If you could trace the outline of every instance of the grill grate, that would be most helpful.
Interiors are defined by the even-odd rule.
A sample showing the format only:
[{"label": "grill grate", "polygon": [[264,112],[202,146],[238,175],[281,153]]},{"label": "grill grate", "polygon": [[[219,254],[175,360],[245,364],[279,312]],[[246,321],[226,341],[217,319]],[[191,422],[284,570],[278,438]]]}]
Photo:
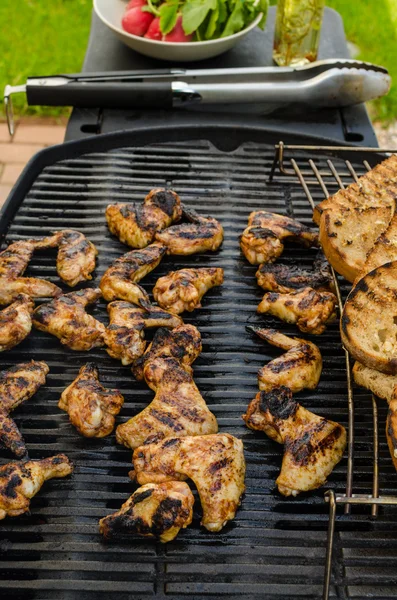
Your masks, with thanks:
[{"label": "grill grate", "polygon": [[[193,524],[166,547],[149,540],[122,536],[111,542],[104,542],[98,532],[98,519],[119,507],[136,487],[126,476],[131,467],[131,452],[116,444],[114,434],[100,441],[81,438],[57,406],[61,391],[74,379],[80,366],[90,359],[98,364],[103,384],[120,388],[126,400],[117,422],[125,421],[145,407],[154,394],[101,349],[79,354],[63,348],[56,339],[35,330],[21,345],[2,355],[3,367],[34,358],[47,361],[50,369],[46,386],[13,413],[25,438],[31,458],[38,458],[65,451],[77,466],[71,479],[49,481],[31,503],[31,515],[0,522],[0,595],[5,598],[44,600],[59,598],[67,600],[170,598],[174,600],[222,597],[235,600],[244,596],[254,599],[321,598],[329,513],[321,489],[294,499],[283,499],[275,490],[274,483],[281,465],[282,449],[264,435],[247,429],[240,417],[257,391],[256,370],[279,352],[245,332],[245,324],[265,324],[294,335],[298,330],[254,311],[262,296],[254,276],[256,268],[248,264],[239,252],[238,238],[252,210],[264,209],[284,213],[311,224],[311,209],[294,172],[268,183],[274,155],[274,144],[245,143],[232,153],[222,152],[206,140],[122,148],[71,157],[43,168],[22,203],[7,233],[7,241],[47,234],[58,227],[80,229],[98,246],[99,254],[94,286],[111,262],[127,250],[107,230],[103,212],[109,201],[140,200],[151,187],[172,185],[189,206],[220,219],[225,229],[225,241],[219,252],[188,257],[166,257],[157,269],[143,280],[143,287],[150,292],[157,278],[170,270],[190,266],[223,266],[226,284],[207,293],[202,308],[184,319],[200,328],[204,350],[194,365],[195,379],[209,407],[218,417],[220,429],[243,438],[247,462],[247,492],[237,516],[219,535],[200,529],[200,504],[196,502]],[[395,597],[395,562],[397,554],[395,508],[381,506],[377,520],[371,520],[367,506],[358,506],[350,516],[338,515],[335,536],[331,597]],[[309,338],[319,345],[325,365],[318,389],[299,393],[300,402],[308,409],[348,425],[345,364],[336,323],[321,336]],[[355,416],[355,491],[362,494],[372,487],[372,448],[368,433],[372,427],[371,398],[362,390],[357,390]],[[397,486],[383,431],[379,432],[380,482],[382,494],[394,495]],[[55,269],[55,253],[37,253],[28,269],[29,275],[48,278],[59,285]],[[345,490],[347,465],[344,459],[329,479],[328,488],[338,496]],[[316,253],[291,247],[283,254],[283,260],[309,265]],[[105,302],[92,309],[98,319],[107,323]],[[329,152],[316,153],[316,165],[323,172]],[[300,149],[295,154],[297,165],[307,163],[310,154]],[[366,171],[359,159],[351,159],[358,176]],[[319,185],[311,192],[316,203],[325,197]],[[386,406],[379,404],[379,422],[386,420]],[[12,457],[2,451],[2,464]],[[334,159],[338,171],[345,161]],[[330,194],[338,188],[336,182],[329,187]]]}]

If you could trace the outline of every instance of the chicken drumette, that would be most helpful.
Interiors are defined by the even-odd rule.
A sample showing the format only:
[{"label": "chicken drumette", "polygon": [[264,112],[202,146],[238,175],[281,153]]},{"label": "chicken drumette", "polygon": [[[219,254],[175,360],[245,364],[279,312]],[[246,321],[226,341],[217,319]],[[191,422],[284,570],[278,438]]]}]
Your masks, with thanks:
[{"label": "chicken drumette", "polygon": [[144,200],[143,204],[126,203],[120,204],[108,205],[106,212],[106,218],[110,232],[117,236],[120,241],[134,248],[143,248],[155,240],[155,233],[164,229],[181,218],[182,214],[181,204],[179,196],[173,191],[159,188],[151,190]]},{"label": "chicken drumette", "polygon": [[199,252],[214,251],[218,249],[222,243],[223,239],[223,229],[221,224],[215,218],[209,217],[202,217],[197,212],[182,205],[183,216],[190,222],[172,226],[161,232],[156,233],[155,239],[163,244],[167,247],[167,254],[176,255],[187,255],[194,254]]},{"label": "chicken drumette", "polygon": [[158,327],[164,327],[173,328],[183,324],[182,319],[156,306],[142,302],[142,307],[140,308],[133,304],[122,301],[116,301],[108,304],[107,308],[109,315],[110,323],[106,329],[104,338],[108,354],[113,358],[120,359],[123,365],[127,365],[131,364],[144,353],[146,346],[146,342],[144,338],[144,333],[146,328]]},{"label": "chicken drumette", "polygon": [[8,415],[19,405],[32,397],[45,382],[46,375],[49,371],[48,365],[44,362],[31,361],[27,363],[21,363],[0,374],[0,442],[19,458],[26,454],[26,447],[22,436],[15,423]]},{"label": "chicken drumette", "polygon": [[171,481],[159,484],[149,483],[139,488],[122,506],[120,510],[100,520],[99,525],[100,532],[107,538],[113,537],[123,533],[140,535],[153,538],[159,538],[163,544],[174,539],[182,528],[186,528],[192,522],[194,498],[189,486],[185,482]]},{"label": "chicken drumette", "polygon": [[282,386],[269,392],[259,392],[249,405],[247,411],[243,418],[249,428],[265,432],[273,440],[284,445],[284,454],[281,471],[276,481],[280,493],[286,496],[295,496],[300,493],[318,488],[325,483],[327,478],[343,455],[346,444],[346,431],[342,425],[319,416],[305,409],[295,401],[289,388]]},{"label": "chicken drumette", "polygon": [[161,483],[174,480],[192,479],[196,486],[200,497],[203,511],[203,517],[201,524],[210,531],[215,532],[220,531],[229,520],[233,519],[245,490],[245,462],[242,441],[229,434],[215,434],[202,436],[186,437],[170,437],[163,441],[142,446],[136,449],[133,456],[134,473],[139,484],[154,483]]},{"label": "chicken drumette", "polygon": [[94,437],[101,438],[110,434],[113,430],[115,422],[115,417],[120,411],[124,402],[124,398],[118,390],[112,389],[107,389],[98,381],[98,371],[96,367],[93,363],[88,363],[80,369],[79,374],[75,380],[64,390],[57,406],[68,413],[71,422],[76,428],[80,434],[86,437]]},{"label": "chicken drumette", "polygon": [[308,287],[292,292],[284,294],[273,292],[269,292],[264,295],[262,300],[257,309],[258,313],[268,313],[279,318],[288,323],[296,324],[301,331],[317,335],[323,333],[327,325],[335,319],[337,299],[333,293],[327,292],[320,292]]},{"label": "chicken drumette", "polygon": [[284,241],[288,240],[297,243],[306,247],[319,246],[318,235],[315,231],[295,220],[285,216],[264,211],[259,211],[250,213],[248,221],[248,226],[240,237],[240,244],[242,251],[249,262],[254,265],[263,263],[272,262],[278,258],[282,253],[284,249]]},{"label": "chicken drumette", "polygon": [[283,294],[297,290],[302,288],[309,287],[322,291],[334,291],[333,279],[330,265],[325,258],[321,250],[314,261],[312,270],[306,270],[296,265],[292,265],[279,263],[265,263],[260,266],[256,273],[258,285],[267,291],[279,292]]},{"label": "chicken drumette", "polygon": [[304,389],[315,389],[319,381],[322,369],[322,359],[320,351],[316,345],[311,342],[297,338],[290,338],[272,329],[261,329],[249,326],[248,325],[247,330],[251,331],[274,346],[287,350],[285,354],[271,361],[258,371],[259,390],[268,392],[277,387],[286,386],[290,389],[292,393],[296,393]]},{"label": "chicken drumette", "polygon": [[134,250],[125,254],[114,261],[104,274],[101,280],[100,285],[104,299],[107,301],[111,301],[119,299],[134,303],[139,305],[141,301],[149,302],[149,298],[147,294],[137,283],[155,268],[157,267],[166,251],[166,247],[162,244],[158,243],[154,243],[141,250]]},{"label": "chicken drumette", "polygon": [[21,292],[33,298],[48,297],[54,297],[60,294],[62,290],[51,282],[41,279],[29,277],[22,277],[36,249],[42,249],[51,247],[51,242],[49,237],[41,240],[24,240],[15,242],[9,245],[5,250],[0,253],[0,304],[10,304]]},{"label": "chicken drumette", "polygon": [[206,268],[188,269],[188,268],[168,273],[166,276],[159,278],[153,290],[153,295],[155,299],[162,308],[169,310],[173,313],[180,314],[185,311],[191,311],[201,306],[200,302],[204,294],[210,289],[223,283],[224,273],[223,268]]},{"label": "chicken drumette", "polygon": [[65,294],[50,302],[43,304],[34,310],[33,317],[33,325],[38,329],[49,333],[59,338],[62,344],[66,345],[73,350],[91,350],[92,348],[104,345],[104,340],[105,326],[86,312],[85,307],[93,303],[101,297],[101,290],[92,288],[89,288],[75,292]]},{"label": "chicken drumette", "polygon": [[34,309],[34,303],[28,295],[24,294],[19,294],[15,299],[13,303],[0,312],[0,352],[8,350],[22,342],[30,333],[32,326],[32,321],[31,317]]},{"label": "chicken drumette", "polygon": [[0,469],[0,520],[7,516],[16,517],[29,511],[30,499],[37,494],[45,481],[54,478],[62,478],[71,474],[73,470],[73,465],[65,455],[60,454],[41,460],[33,460],[20,463],[11,463],[3,465]]}]

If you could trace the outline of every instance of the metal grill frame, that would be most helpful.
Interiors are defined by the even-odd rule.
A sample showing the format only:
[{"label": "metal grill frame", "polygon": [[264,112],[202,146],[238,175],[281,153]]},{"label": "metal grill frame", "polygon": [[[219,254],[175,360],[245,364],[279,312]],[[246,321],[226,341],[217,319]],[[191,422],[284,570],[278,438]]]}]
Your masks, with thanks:
[{"label": "metal grill frame", "polygon": [[[348,403],[348,459],[346,483],[346,492],[342,495],[337,494],[332,490],[325,491],[324,500],[329,503],[329,522],[327,536],[325,571],[324,575],[323,600],[328,600],[330,591],[334,536],[337,504],[343,504],[345,514],[350,514],[352,505],[371,505],[371,516],[375,518],[378,514],[378,507],[384,505],[397,505],[397,496],[380,496],[379,491],[378,414],[377,397],[372,393],[373,431],[373,473],[372,494],[353,494],[354,456],[354,396],[349,352],[344,348],[346,363],[347,397]],[[285,152],[303,151],[315,157],[317,152],[334,152],[347,153],[353,155],[358,152],[372,154],[385,154],[385,159],[388,155],[397,154],[397,149],[360,148],[354,147],[288,145],[281,141],[275,147],[274,159],[268,181],[273,183],[277,167],[281,174],[287,176],[297,176],[313,211],[315,204],[310,190],[312,186],[320,186],[326,200],[330,195],[325,180],[330,178],[333,184],[337,183],[340,189],[346,189],[342,179],[344,174],[339,173],[331,159],[326,160],[330,171],[319,171],[312,157],[308,159],[309,169],[305,170],[299,167],[293,156],[286,158]],[[342,307],[342,297],[338,277],[331,266],[340,311]],[[359,178],[349,159],[344,159],[347,170],[354,182],[358,182]],[[368,172],[372,168],[365,159],[362,163]],[[291,164],[292,170],[286,167],[287,160]]]}]

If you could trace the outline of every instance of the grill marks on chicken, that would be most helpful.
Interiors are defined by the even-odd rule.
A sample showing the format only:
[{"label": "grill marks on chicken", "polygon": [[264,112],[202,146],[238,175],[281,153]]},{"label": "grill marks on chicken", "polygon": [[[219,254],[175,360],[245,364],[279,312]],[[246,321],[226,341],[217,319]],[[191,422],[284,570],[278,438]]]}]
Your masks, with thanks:
[{"label": "grill marks on chicken", "polygon": [[99,285],[105,301],[124,300],[139,305],[141,301],[149,302],[149,297],[142,287],[137,283],[157,267],[166,251],[166,247],[160,243],[154,243],[141,250],[134,250],[125,254],[114,261],[104,274]]},{"label": "grill marks on chicken", "polygon": [[31,362],[18,364],[0,374],[0,442],[19,458],[26,454],[26,448],[24,440],[15,423],[8,415],[21,404],[32,397],[45,382],[46,375],[49,371],[48,365],[44,362],[31,361]]},{"label": "grill marks on chicken", "polygon": [[245,476],[245,462],[242,441],[229,434],[215,434],[190,437],[170,437],[161,442],[149,444],[138,448],[134,451],[133,461],[136,478],[139,484],[154,483],[160,483],[176,480],[192,479],[196,486],[199,494],[203,510],[203,517],[201,523],[208,530],[214,532],[220,531],[229,520],[233,519],[245,490],[244,480]]},{"label": "grill marks on chicken", "polygon": [[72,424],[76,427],[80,434],[86,437],[92,437],[101,438],[110,434],[113,430],[115,423],[115,417],[120,411],[124,402],[124,398],[118,390],[111,389],[107,389],[98,381],[98,371],[96,367],[93,363],[88,363],[81,368],[77,377],[63,392],[57,406],[68,413]]},{"label": "grill marks on chicken", "polygon": [[0,520],[4,519],[6,516],[15,517],[23,514],[29,511],[30,499],[37,494],[45,481],[54,478],[62,478],[71,474],[73,470],[73,466],[69,459],[63,454],[59,454],[45,459],[28,461],[20,463],[9,463],[0,467]]},{"label": "grill marks on chicken", "polygon": [[302,288],[309,287],[321,291],[333,291],[333,279],[331,269],[321,250],[314,261],[312,270],[306,270],[296,265],[290,265],[279,263],[265,263],[260,266],[256,273],[257,282],[260,287],[267,291],[271,291],[285,294]]},{"label": "grill marks on chicken", "polygon": [[258,374],[259,390],[269,392],[275,387],[286,386],[294,393],[300,392],[304,389],[309,389],[314,390],[317,386],[321,375],[322,367],[322,357],[320,351],[316,345],[311,342],[297,338],[291,338],[280,333],[272,329],[259,329],[248,325],[247,330],[253,332],[262,339],[275,346],[288,351],[281,356],[271,361],[259,370]]},{"label": "grill marks on chicken", "polygon": [[247,411],[243,418],[249,428],[265,432],[273,440],[284,445],[284,453],[281,470],[276,482],[279,492],[286,496],[295,496],[300,493],[318,488],[325,483],[327,478],[342,457],[346,446],[346,432],[343,426],[337,423],[318,416],[304,408],[295,401],[289,388],[282,386],[268,392],[260,391],[249,405]]},{"label": "grill marks on chicken", "polygon": [[214,251],[218,249],[222,243],[223,239],[223,229],[221,224],[214,217],[202,217],[194,210],[182,205],[182,215],[190,222],[172,226],[163,231],[156,233],[155,239],[166,246],[168,255],[187,255],[194,254],[199,252]]},{"label": "grill marks on chicken", "polygon": [[117,427],[116,438],[119,443],[131,448],[136,448],[142,444],[160,440],[170,436],[178,437],[216,433],[218,429],[216,417],[210,412],[194,381],[190,365],[197,356],[198,352],[188,354],[178,359],[173,351],[177,343],[184,336],[195,349],[201,348],[201,337],[198,330],[193,325],[183,325],[168,333],[169,348],[164,341],[163,331],[159,330],[156,334],[152,345],[154,349],[145,354],[142,360],[142,374],[147,384],[156,394],[152,402],[140,413],[125,423]]},{"label": "grill marks on chicken", "polygon": [[336,310],[337,298],[333,293],[317,291],[309,287],[285,294],[281,294],[276,292],[269,292],[264,295],[262,300],[257,309],[257,313],[268,313],[279,318],[288,323],[296,324],[299,329],[303,332],[319,335],[325,331],[327,325],[336,318]]},{"label": "grill marks on chicken", "polygon": [[189,486],[185,482],[172,481],[159,484],[149,483],[136,490],[118,511],[100,520],[99,525],[100,532],[107,538],[111,538],[123,533],[128,534],[134,533],[145,537],[158,538],[163,543],[173,540],[182,528],[186,528],[192,522],[194,498]]},{"label": "grill marks on chicken", "polygon": [[33,298],[48,297],[55,297],[61,293],[61,289],[54,284],[46,280],[22,276],[26,269],[33,255],[35,249],[51,248],[51,242],[46,243],[49,238],[41,240],[28,240],[18,241],[11,244],[4,250],[0,254],[0,304],[10,304],[19,294],[23,293]]},{"label": "grill marks on chicken", "polygon": [[166,327],[173,328],[183,324],[182,319],[164,310],[159,307],[144,303],[141,309],[131,303],[120,301],[116,301],[108,304],[107,308],[109,315],[110,322],[105,332],[104,340],[107,347],[106,350],[111,357],[121,360],[123,365],[127,365],[131,364],[144,353],[146,346],[146,342],[144,338],[144,333],[146,328],[158,327]]},{"label": "grill marks on chicken", "polygon": [[34,307],[34,303],[28,295],[24,294],[19,294],[15,299],[13,303],[6,308],[0,311],[0,352],[8,350],[22,342],[30,333],[32,326],[32,321],[31,317]]},{"label": "grill marks on chicken", "polygon": [[151,190],[142,204],[130,203],[131,204],[124,203],[109,205],[106,210],[106,218],[108,225],[110,231],[122,242],[133,248],[143,248],[154,241],[155,233],[164,229],[181,218],[182,214],[181,202],[179,196],[173,191],[160,188]]},{"label": "grill marks on chicken", "polygon": [[168,273],[166,276],[159,278],[153,290],[153,294],[154,298],[162,308],[169,310],[173,313],[180,314],[186,310],[190,312],[197,308],[201,307],[201,299],[208,290],[223,283],[224,276],[224,272],[222,268],[206,268],[188,269],[188,268]]},{"label": "grill marks on chicken", "polygon": [[278,258],[282,253],[284,249],[284,241],[290,241],[308,247],[319,246],[318,234],[310,228],[291,218],[281,215],[264,211],[257,211],[250,214],[248,221],[248,226],[240,237],[240,244],[242,252],[249,262],[254,265],[264,263],[272,262]]},{"label": "grill marks on chicken", "polygon": [[91,350],[92,348],[104,345],[105,326],[86,312],[85,307],[97,301],[101,296],[101,289],[88,288],[75,292],[65,294],[50,302],[42,305],[35,309],[33,316],[33,325],[38,329],[49,333],[60,339],[61,343],[73,350]]}]

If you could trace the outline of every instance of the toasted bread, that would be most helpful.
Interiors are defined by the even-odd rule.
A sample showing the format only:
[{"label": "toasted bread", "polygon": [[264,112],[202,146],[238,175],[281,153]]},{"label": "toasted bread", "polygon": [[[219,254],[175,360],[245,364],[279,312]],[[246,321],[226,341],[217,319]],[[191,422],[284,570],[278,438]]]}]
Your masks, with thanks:
[{"label": "toasted bread", "polygon": [[366,366],[388,374],[397,374],[397,260],[383,265],[375,269],[363,277],[351,291],[344,306],[341,319],[341,338],[345,347],[355,359]]},{"label": "toasted bread", "polygon": [[323,212],[320,223],[320,242],[327,259],[334,269],[352,283],[363,269],[367,255],[377,239],[387,227],[393,215],[394,205],[385,206],[369,207],[364,209],[354,206],[344,206]]},{"label": "toasted bread", "polygon": [[397,260],[397,214],[394,214],[387,228],[377,239],[373,247],[369,252],[363,268],[356,279],[355,283],[366,274],[377,267],[389,262]]},{"label": "toasted bread", "polygon": [[394,392],[389,404],[389,408],[386,423],[386,437],[390,454],[395,468],[397,471],[397,394]]},{"label": "toasted bread", "polygon": [[394,389],[397,385],[397,375],[391,375],[380,372],[365,366],[358,362],[355,362],[352,372],[355,382],[360,386],[364,387],[380,398],[390,403]]},{"label": "toasted bread", "polygon": [[363,208],[373,206],[372,202],[377,200],[378,192],[384,189],[394,197],[397,192],[397,155],[392,155],[359,179],[358,183],[353,183],[347,188],[339,191],[316,206],[313,213],[313,221],[320,226],[320,220],[324,211],[352,203]]}]

